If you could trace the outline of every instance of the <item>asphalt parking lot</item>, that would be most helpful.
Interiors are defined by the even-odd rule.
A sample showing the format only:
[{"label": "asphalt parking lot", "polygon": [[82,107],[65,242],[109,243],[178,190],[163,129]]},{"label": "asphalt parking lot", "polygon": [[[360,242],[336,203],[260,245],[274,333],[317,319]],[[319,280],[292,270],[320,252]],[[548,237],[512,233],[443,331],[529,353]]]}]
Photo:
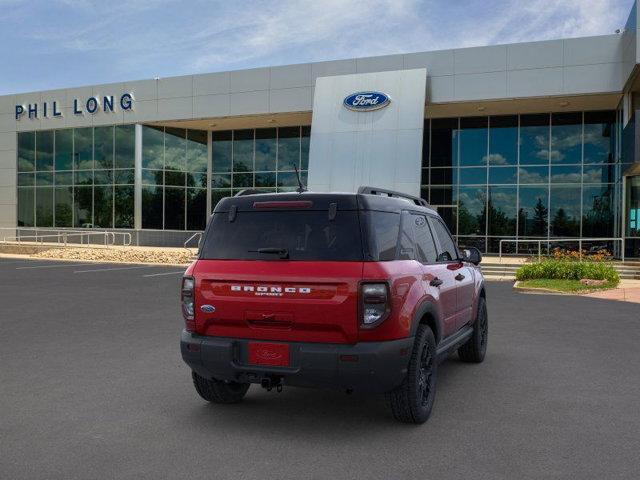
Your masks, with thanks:
[{"label": "asphalt parking lot", "polygon": [[638,305],[596,299],[513,293],[510,282],[489,283],[490,340],[486,362],[479,365],[462,364],[454,356],[441,365],[436,403],[430,422],[419,427],[395,423],[381,398],[292,388],[277,394],[252,386],[243,405],[213,406],[199,399],[192,387],[189,372],[179,354],[179,335],[182,325],[178,302],[180,268],[170,267],[0,259],[0,478],[23,479],[306,478],[327,479],[465,478],[482,479],[636,479],[640,471],[640,309]]}]

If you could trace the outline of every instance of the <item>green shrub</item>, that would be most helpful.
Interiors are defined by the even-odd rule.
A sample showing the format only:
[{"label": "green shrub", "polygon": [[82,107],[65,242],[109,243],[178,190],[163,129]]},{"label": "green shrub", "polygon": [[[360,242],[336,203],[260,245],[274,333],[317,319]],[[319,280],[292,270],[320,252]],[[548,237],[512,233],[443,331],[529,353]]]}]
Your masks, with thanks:
[{"label": "green shrub", "polygon": [[606,280],[615,285],[619,284],[619,276],[615,269],[609,264],[601,262],[583,262],[551,260],[543,260],[543,261],[522,265],[516,272],[516,280],[546,279],[557,279],[578,280],[585,279]]}]

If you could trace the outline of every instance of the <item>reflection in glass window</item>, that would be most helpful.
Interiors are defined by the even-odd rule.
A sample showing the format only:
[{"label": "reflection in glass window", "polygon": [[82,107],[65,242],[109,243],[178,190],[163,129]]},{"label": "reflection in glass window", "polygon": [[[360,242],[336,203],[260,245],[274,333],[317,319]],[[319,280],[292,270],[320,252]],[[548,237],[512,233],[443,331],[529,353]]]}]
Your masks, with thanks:
[{"label": "reflection in glass window", "polygon": [[556,237],[578,237],[580,233],[580,186],[557,186],[553,185],[550,190],[550,235]]},{"label": "reflection in glass window", "polygon": [[34,186],[35,182],[35,180],[34,173],[18,173],[17,178],[17,184],[19,187],[22,186]]},{"label": "reflection in glass window", "polygon": [[457,197],[454,193],[454,187],[450,186],[446,186],[442,187],[431,187],[431,195],[429,203],[433,205],[454,205],[457,201]]},{"label": "reflection in glass window", "polygon": [[309,126],[301,126],[301,159],[300,170],[307,170],[309,161],[309,153],[310,143],[311,127]]},{"label": "reflection in glass window", "polygon": [[458,207],[458,235],[485,235],[486,196],[486,192],[485,188],[474,188],[462,187],[459,190]]},{"label": "reflection in glass window", "polygon": [[274,128],[269,128],[267,129],[257,129],[255,135],[255,171],[276,171],[277,130]]},{"label": "reflection in glass window", "polygon": [[36,225],[40,227],[54,227],[53,216],[54,209],[53,208],[54,203],[53,194],[53,187],[38,187],[35,189],[36,193],[36,209],[35,213],[36,217]]},{"label": "reflection in glass window", "polygon": [[457,161],[457,144],[458,118],[454,119],[433,119],[431,123],[431,167],[451,167],[455,165]]},{"label": "reflection in glass window", "polygon": [[[199,130],[187,130],[187,142],[186,165],[187,172],[206,172],[207,170],[208,157],[207,136],[207,132]],[[206,187],[206,181],[203,186]]]},{"label": "reflection in glass window", "polygon": [[135,165],[135,125],[117,125],[115,128],[115,168],[124,168],[133,169]]},{"label": "reflection in glass window", "polygon": [[582,224],[582,237],[610,237],[614,236],[614,231],[613,227],[614,223],[613,202],[613,185],[607,184],[600,185],[586,185],[583,187]]},{"label": "reflection in glass window", "polygon": [[517,167],[489,167],[489,184],[517,184]]},{"label": "reflection in glass window", "polygon": [[114,186],[114,228],[134,228],[134,189],[133,185],[127,185],[125,186]]},{"label": "reflection in glass window", "polygon": [[487,184],[487,171],[486,166],[482,168],[460,168],[459,175],[459,182],[461,185],[478,184]]},{"label": "reflection in glass window", "polygon": [[165,162],[165,170],[171,170],[184,172],[186,168],[186,129],[166,128],[165,131],[164,156]]},{"label": "reflection in glass window", "polygon": [[488,140],[488,121],[487,117],[472,117],[460,119],[459,142],[459,166],[473,166],[486,165],[487,160]]},{"label": "reflection in glass window", "polygon": [[430,180],[432,185],[449,185],[458,183],[457,179],[457,175],[458,169],[446,168],[432,168]]},{"label": "reflection in glass window", "polygon": [[94,169],[93,156],[93,128],[79,128],[74,130],[73,138],[74,142],[74,169],[79,170]]},{"label": "reflection in glass window", "polygon": [[488,230],[487,234],[493,236],[512,236],[516,235],[516,223],[517,187],[500,187],[490,186],[487,206],[488,222]]},{"label": "reflection in glass window", "polygon": [[529,184],[548,183],[549,179],[549,167],[520,167],[519,170],[519,184]]},{"label": "reflection in glass window", "polygon": [[520,165],[545,165],[549,163],[549,114],[537,114],[535,115],[521,115],[520,120]]},{"label": "reflection in glass window", "polygon": [[165,193],[164,228],[174,230],[185,230],[185,196],[186,192],[184,188],[165,187]]},{"label": "reflection in glass window", "polygon": [[518,228],[518,235],[523,236],[547,237],[548,221],[548,187],[519,186],[519,193]]},{"label": "reflection in glass window", "polygon": [[18,204],[17,213],[17,225],[20,226],[30,227],[34,226],[35,193],[35,188],[17,188],[17,200]]},{"label": "reflection in glass window", "polygon": [[207,214],[206,210],[207,196],[207,192],[206,188],[187,188],[187,230],[204,230],[206,223],[206,218]]},{"label": "reflection in glass window", "polygon": [[300,155],[300,127],[286,127],[284,128],[280,128],[278,134],[278,171],[287,171],[294,170],[294,167],[301,168],[299,167]]},{"label": "reflection in glass window", "polygon": [[253,158],[254,152],[254,130],[237,130],[233,132],[234,137],[233,144],[233,172],[249,172],[254,170],[253,166],[254,166]]},{"label": "reflection in glass window", "polygon": [[53,185],[53,173],[51,172],[36,172],[35,178],[35,182],[36,186],[49,186]]},{"label": "reflection in glass window", "polygon": [[613,183],[615,180],[615,164],[603,164],[599,165],[584,165],[583,183]]},{"label": "reflection in glass window", "polygon": [[35,170],[35,132],[21,132],[17,134],[18,150],[18,159],[17,170],[20,172],[30,172]]},{"label": "reflection in glass window", "polygon": [[76,186],[74,189],[74,227],[84,228],[93,227],[93,187],[89,186]]},{"label": "reflection in glass window", "polygon": [[94,186],[94,228],[113,228],[113,188],[110,186]]},{"label": "reflection in glass window", "polygon": [[551,144],[550,159],[551,163],[574,164],[580,164],[582,156],[582,112],[575,113],[552,114]]},{"label": "reflection in glass window", "polygon": [[518,116],[496,116],[490,118],[489,141],[489,154],[484,163],[495,166],[510,165],[517,165],[518,133]]},{"label": "reflection in glass window", "polygon": [[163,187],[159,186],[143,186],[142,191],[142,228],[149,229],[163,229]]},{"label": "reflection in glass window", "polygon": [[551,183],[580,183],[582,176],[582,166],[551,166],[551,175],[550,179]]},{"label": "reflection in glass window", "polygon": [[55,151],[54,164],[55,170],[73,170],[73,129],[55,130]]},{"label": "reflection in glass window", "polygon": [[114,128],[110,126],[108,127],[98,127],[94,128],[94,160],[95,168],[100,169],[112,169],[113,167]]},{"label": "reflection in glass window", "polygon": [[613,163],[615,158],[615,136],[613,136],[615,116],[615,112],[585,112],[584,119],[584,164]]},{"label": "reflection in glass window", "polygon": [[45,131],[40,131],[36,132],[36,149],[35,162],[37,171],[48,171],[53,170],[54,142],[54,132],[50,129]]},{"label": "reflection in glass window", "polygon": [[222,132],[212,132],[212,159],[213,165],[212,169],[214,173],[223,172],[231,172],[232,156],[232,131],[224,131]]},{"label": "reflection in glass window", "polygon": [[142,126],[142,168],[157,169],[164,169],[164,138],[163,127]]}]

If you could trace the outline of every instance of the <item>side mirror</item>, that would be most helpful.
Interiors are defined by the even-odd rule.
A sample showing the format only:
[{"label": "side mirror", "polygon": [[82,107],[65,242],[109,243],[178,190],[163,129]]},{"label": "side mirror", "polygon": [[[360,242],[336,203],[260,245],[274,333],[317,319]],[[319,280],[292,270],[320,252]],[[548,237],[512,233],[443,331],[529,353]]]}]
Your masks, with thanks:
[{"label": "side mirror", "polygon": [[463,254],[462,261],[467,262],[477,265],[481,262],[482,258],[481,252],[475,247],[470,247],[463,250]]}]

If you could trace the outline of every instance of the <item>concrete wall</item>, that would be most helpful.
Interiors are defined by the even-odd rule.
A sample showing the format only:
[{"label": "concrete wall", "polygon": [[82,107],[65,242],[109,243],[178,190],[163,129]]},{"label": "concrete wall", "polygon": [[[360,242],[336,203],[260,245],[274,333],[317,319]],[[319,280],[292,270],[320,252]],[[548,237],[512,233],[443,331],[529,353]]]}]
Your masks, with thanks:
[{"label": "concrete wall", "polygon": [[[420,191],[420,172],[422,157],[426,69],[415,69],[317,78],[314,102],[309,160],[309,188],[314,191],[356,191],[362,184],[402,191],[419,197]],[[343,99],[350,94],[359,91],[382,91],[392,99],[388,106],[374,111],[352,111],[343,106]]]}]

